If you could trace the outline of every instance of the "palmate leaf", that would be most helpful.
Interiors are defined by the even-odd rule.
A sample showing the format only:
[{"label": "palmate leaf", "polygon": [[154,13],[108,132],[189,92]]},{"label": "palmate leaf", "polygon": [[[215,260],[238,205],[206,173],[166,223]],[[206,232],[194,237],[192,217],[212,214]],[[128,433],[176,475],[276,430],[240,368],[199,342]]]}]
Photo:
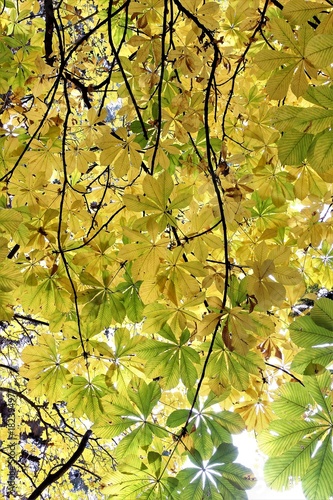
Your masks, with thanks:
[{"label": "palmate leaf", "polygon": [[264,370],[264,363],[261,357],[255,352],[249,351],[245,357],[235,351],[231,351],[225,346],[221,336],[217,336],[214,345],[214,349],[207,368],[207,374],[211,379],[210,385],[212,390],[215,392],[214,388],[217,384],[221,384],[225,389],[231,385],[240,391],[245,390],[249,387],[249,375],[253,374],[257,375],[260,368]]},{"label": "palmate leaf", "polygon": [[98,421],[99,417],[105,412],[102,404],[101,399],[105,394],[113,392],[113,390],[107,387],[105,381],[105,376],[101,375],[96,376],[90,383],[86,378],[77,376],[72,378],[70,386],[64,393],[64,398],[68,403],[68,409],[73,412],[74,415],[80,417],[85,414],[89,419],[90,421],[94,422]]},{"label": "palmate leaf", "polygon": [[323,373],[316,377],[310,376],[304,376],[304,383],[306,388],[314,399],[321,410],[320,415],[323,416],[326,414],[327,421],[332,422],[333,418],[332,411],[332,398],[331,387],[332,379],[330,371],[325,370]]},{"label": "palmate leaf", "polygon": [[4,322],[5,321],[9,321],[12,319],[14,312],[13,307],[11,307],[11,303],[12,297],[10,293],[8,293],[0,291],[0,314]]},{"label": "palmate leaf", "polygon": [[121,458],[126,456],[132,454],[138,453],[140,449],[147,449],[151,445],[153,438],[153,434],[151,430],[150,426],[145,423],[140,423],[125,436],[121,440],[117,446],[116,453],[117,458]]},{"label": "palmate leaf", "polygon": [[157,403],[161,395],[161,391],[160,387],[158,383],[153,381],[147,384],[141,379],[133,379],[132,383],[128,391],[128,395],[131,400],[138,408],[144,418],[147,419],[154,407]]},{"label": "palmate leaf", "polygon": [[145,367],[147,375],[151,378],[161,377],[160,382],[162,387],[169,389],[177,386],[180,379],[184,383],[185,387],[193,387],[198,375],[196,365],[200,363],[200,355],[192,348],[187,345],[190,333],[186,329],[179,340],[175,339],[172,343],[165,342],[161,342],[154,340],[148,340],[139,347],[138,352],[143,358],[147,360]]},{"label": "palmate leaf", "polygon": [[144,195],[125,195],[123,198],[127,208],[132,211],[137,212],[148,211],[148,214],[152,212],[156,214],[162,215],[165,213],[169,198],[174,188],[174,183],[169,173],[165,170],[160,175],[157,180],[149,175],[145,177],[142,184]]},{"label": "palmate leaf", "polygon": [[8,261],[3,265],[0,264],[0,290],[3,292],[9,292],[18,286],[23,282],[23,277],[19,267],[10,261]]},{"label": "palmate leaf", "polygon": [[145,448],[151,444],[156,426],[156,435],[163,437],[167,435],[167,431],[159,428],[152,419],[151,413],[160,398],[161,392],[160,388],[157,382],[152,382],[148,385],[142,380],[134,377],[128,388],[126,398],[118,394],[106,395],[101,402],[105,409],[104,413],[93,427],[94,432],[100,437],[104,439],[121,438],[117,447],[117,455],[119,458],[137,452],[139,448]]},{"label": "palmate leaf", "polygon": [[293,360],[291,367],[300,373],[303,373],[311,363],[326,366],[330,365],[333,360],[333,305],[332,301],[326,298],[321,298],[316,302],[314,307],[311,311],[309,316],[298,318],[290,325],[291,339],[298,345],[306,348],[298,353]]},{"label": "palmate leaf", "polygon": [[[232,438],[231,434],[237,434],[243,431],[245,427],[244,422],[238,413],[227,411],[218,411],[212,407],[228,397],[229,391],[222,395],[224,396],[216,397],[212,391],[203,405],[195,401],[194,409],[191,414],[187,427],[193,441],[194,448],[198,451],[203,459],[207,459],[211,456],[213,449],[219,446],[221,442],[232,443]],[[190,409],[180,409],[173,412],[169,415],[166,423],[170,428],[183,426],[189,417]],[[191,404],[193,395],[188,390],[188,399]]]},{"label": "palmate leaf", "polygon": [[274,35],[279,41],[290,49],[292,53],[283,50],[274,52],[268,49],[263,49],[255,58],[255,62],[266,71],[269,71],[278,68],[282,68],[275,72],[269,79],[266,86],[266,90],[272,99],[283,99],[286,95],[289,87],[292,82],[292,89],[295,95],[299,96],[306,92],[307,86],[307,79],[304,70],[303,54],[304,48],[298,42],[290,25],[285,19],[274,17],[270,23],[270,27]]},{"label": "palmate leaf", "polygon": [[250,469],[233,462],[237,456],[237,450],[232,444],[226,443],[222,443],[216,450],[211,459],[207,462],[203,460],[200,454],[196,451],[188,456],[191,461],[193,466],[184,468],[176,477],[179,481],[180,493],[180,498],[188,500],[193,499],[201,500],[204,498],[212,498],[230,500],[245,500],[247,496],[244,490],[249,489],[254,486],[255,480]]},{"label": "palmate leaf", "polygon": [[73,303],[70,297],[70,293],[67,288],[63,286],[63,278],[57,276],[57,273],[53,274],[51,270],[44,270],[39,277],[38,286],[32,286],[26,294],[22,298],[23,306],[38,314],[42,313],[45,318],[52,316],[54,309],[63,313],[69,312],[73,308]]},{"label": "palmate leaf", "polygon": [[22,353],[22,359],[24,363],[20,370],[21,376],[29,378],[28,386],[32,394],[38,397],[47,397],[50,402],[54,402],[62,399],[65,387],[67,387],[70,376],[68,369],[64,366],[67,360],[65,356],[61,356],[57,343],[52,335],[42,334],[37,345],[27,346]]},{"label": "palmate leaf", "polygon": [[270,426],[259,435],[259,440],[258,440],[260,448],[263,452],[269,456],[279,456],[284,454],[289,449],[305,438],[313,433],[319,432],[322,428],[321,424],[317,422],[309,422],[302,420],[292,421],[292,426],[290,420],[284,419],[272,421]]},{"label": "palmate leaf", "polygon": [[269,95],[271,99],[278,100],[283,99],[286,95],[289,87],[293,78],[295,70],[295,64],[290,64],[272,75],[268,81],[266,86],[266,90]]},{"label": "palmate leaf", "polygon": [[[328,500],[332,493],[331,482],[327,478],[332,467],[332,405],[331,376],[330,372],[326,371],[319,376],[304,376],[304,387],[291,382],[281,389],[281,395],[273,405],[277,413],[286,417],[271,423],[268,429],[262,432],[259,437],[259,445],[262,451],[271,457],[267,460],[265,467],[265,480],[271,488],[281,490],[291,487],[293,483],[302,480],[303,489],[309,499]],[[284,416],[283,408],[287,408]]]},{"label": "palmate leaf", "polygon": [[280,67],[284,64],[290,63],[294,63],[296,60],[295,54],[286,53],[282,51],[273,51],[269,49],[264,49],[258,53],[254,59],[254,61],[259,67],[265,71],[271,71]]},{"label": "palmate leaf", "polygon": [[[253,484],[249,470],[237,464],[231,435],[244,429],[243,414],[247,425],[257,429],[280,417],[283,425],[273,427],[266,441],[278,455],[269,457],[270,483],[282,489],[290,478],[309,475],[307,494],[314,497],[317,477],[319,495],[327,496],[330,463],[331,379],[327,371],[319,377],[293,377],[292,358],[301,371],[325,370],[314,362],[331,363],[331,316],[322,308],[290,332],[281,331],[290,321],[290,308],[304,292],[297,268],[308,283],[331,286],[330,224],[332,165],[332,6],[325,0],[246,1],[242,0],[171,0],[139,0],[72,2],[47,2],[50,10],[41,13],[38,0],[0,0],[1,21],[0,62],[0,160],[2,176],[0,188],[0,375],[22,394],[16,401],[17,450],[26,451],[24,471],[17,456],[13,462],[17,497],[29,498],[33,480],[58,471],[74,453],[89,419],[95,431],[77,462],[79,476],[65,474],[49,486],[46,496],[80,498],[112,497],[121,500],[246,499],[245,489]],[[47,446],[24,438],[31,412]],[[266,368],[271,355],[281,361],[282,371]],[[8,466],[0,464],[0,483],[8,481]],[[5,425],[7,393],[0,406]],[[279,397],[272,411],[272,388]],[[59,22],[50,24],[52,9]],[[8,429],[0,427],[0,441]],[[276,144],[281,134],[279,160]],[[15,371],[24,362],[19,379]],[[52,408],[55,398],[63,403]]]},{"label": "palmate leaf", "polygon": [[123,392],[127,393],[127,388],[129,383],[134,376],[143,377],[143,360],[136,351],[138,345],[144,341],[143,337],[139,335],[131,336],[129,331],[124,328],[118,328],[114,335],[114,342],[115,346],[114,353],[114,358],[106,374],[106,383],[110,386],[115,385],[121,394]]},{"label": "palmate leaf", "polygon": [[135,323],[139,323],[142,319],[142,314],[144,306],[142,301],[139,295],[139,289],[141,282],[135,282],[131,280],[129,273],[125,273],[125,281],[121,283],[117,286],[116,290],[122,292],[123,296],[124,306],[126,310],[126,315],[131,322]]},{"label": "palmate leaf", "polygon": [[178,480],[172,477],[168,477],[165,470],[165,457],[156,452],[149,452],[145,461],[142,460],[135,454],[127,456],[125,460],[121,461],[118,465],[117,470],[109,473],[102,479],[104,486],[102,492],[113,497],[112,498],[126,499],[130,500],[135,498],[163,500],[168,497],[171,500],[178,498],[172,494],[177,495]]},{"label": "palmate leaf", "polygon": [[284,105],[286,106],[276,108],[272,110],[271,115],[272,113],[272,122],[277,130],[282,132],[286,132],[286,131],[294,128],[294,123],[296,122],[297,118],[301,111],[301,108],[296,108],[292,106]]}]

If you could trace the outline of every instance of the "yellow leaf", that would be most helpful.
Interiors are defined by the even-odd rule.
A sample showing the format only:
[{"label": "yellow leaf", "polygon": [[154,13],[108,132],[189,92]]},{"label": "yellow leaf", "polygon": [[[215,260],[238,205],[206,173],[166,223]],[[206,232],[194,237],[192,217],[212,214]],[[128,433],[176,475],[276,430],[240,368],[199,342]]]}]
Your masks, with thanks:
[{"label": "yellow leaf", "polygon": [[216,313],[208,313],[208,314],[204,316],[198,325],[198,328],[196,334],[199,338],[201,337],[205,337],[211,334],[215,330],[216,326],[220,323],[222,316],[222,314]]}]

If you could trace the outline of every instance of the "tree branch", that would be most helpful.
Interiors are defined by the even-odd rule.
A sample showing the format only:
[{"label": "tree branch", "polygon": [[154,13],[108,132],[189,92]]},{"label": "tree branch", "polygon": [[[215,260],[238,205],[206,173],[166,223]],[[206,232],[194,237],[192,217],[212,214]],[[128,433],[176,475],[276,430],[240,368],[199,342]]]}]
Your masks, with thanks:
[{"label": "tree branch", "polygon": [[304,387],[305,387],[302,381],[285,369],[281,367],[277,366],[267,362],[264,363],[269,366],[282,371],[298,382]]},{"label": "tree branch", "polygon": [[15,313],[13,316],[14,319],[20,319],[26,321],[27,321],[36,325],[42,325],[49,326],[49,323],[45,321],[29,317],[30,316],[27,316]]},{"label": "tree branch", "polygon": [[54,17],[53,5],[52,0],[45,0],[44,4],[45,10],[45,25],[46,23],[45,30],[44,42],[45,52],[45,58],[48,65],[53,66],[56,58],[54,55],[52,57],[51,55],[53,51],[52,38],[53,40]]},{"label": "tree branch", "polygon": [[28,500],[34,500],[38,498],[46,488],[56,481],[73,465],[83,452],[85,448],[92,433],[89,429],[84,435],[77,449],[69,460],[65,464],[61,466],[57,472],[53,473],[49,473],[45,479],[33,492],[28,498]]}]

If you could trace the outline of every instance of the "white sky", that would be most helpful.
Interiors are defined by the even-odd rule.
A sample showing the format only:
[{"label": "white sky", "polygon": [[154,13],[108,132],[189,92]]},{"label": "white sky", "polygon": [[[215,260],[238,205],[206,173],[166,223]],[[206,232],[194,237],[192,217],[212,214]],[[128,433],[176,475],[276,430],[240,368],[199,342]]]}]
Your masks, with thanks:
[{"label": "white sky", "polygon": [[295,487],[283,492],[271,490],[266,485],[263,476],[263,468],[265,460],[264,455],[260,453],[255,439],[253,435],[246,432],[239,435],[233,435],[233,444],[238,447],[239,453],[238,458],[234,461],[251,468],[257,479],[257,484],[251,490],[247,490],[249,500],[305,500],[300,483]]}]

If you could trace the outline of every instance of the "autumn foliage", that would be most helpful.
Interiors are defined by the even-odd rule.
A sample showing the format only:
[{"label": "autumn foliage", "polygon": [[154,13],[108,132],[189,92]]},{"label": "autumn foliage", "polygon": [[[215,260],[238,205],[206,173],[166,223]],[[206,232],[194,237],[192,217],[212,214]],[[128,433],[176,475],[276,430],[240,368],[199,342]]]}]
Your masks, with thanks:
[{"label": "autumn foliage", "polygon": [[256,482],[252,471],[238,463],[231,435],[254,430],[261,450],[268,456],[264,476],[268,486],[281,491],[299,481],[308,500],[328,500],[332,495],[332,416],[333,306],[328,292],[333,286],[333,242],[331,221],[333,168],[333,5],[330,1],[278,0],[95,0],[91,1],[1,0],[0,5],[0,397],[0,482],[4,498],[63,498],[172,499],[206,499],[243,500]]}]

